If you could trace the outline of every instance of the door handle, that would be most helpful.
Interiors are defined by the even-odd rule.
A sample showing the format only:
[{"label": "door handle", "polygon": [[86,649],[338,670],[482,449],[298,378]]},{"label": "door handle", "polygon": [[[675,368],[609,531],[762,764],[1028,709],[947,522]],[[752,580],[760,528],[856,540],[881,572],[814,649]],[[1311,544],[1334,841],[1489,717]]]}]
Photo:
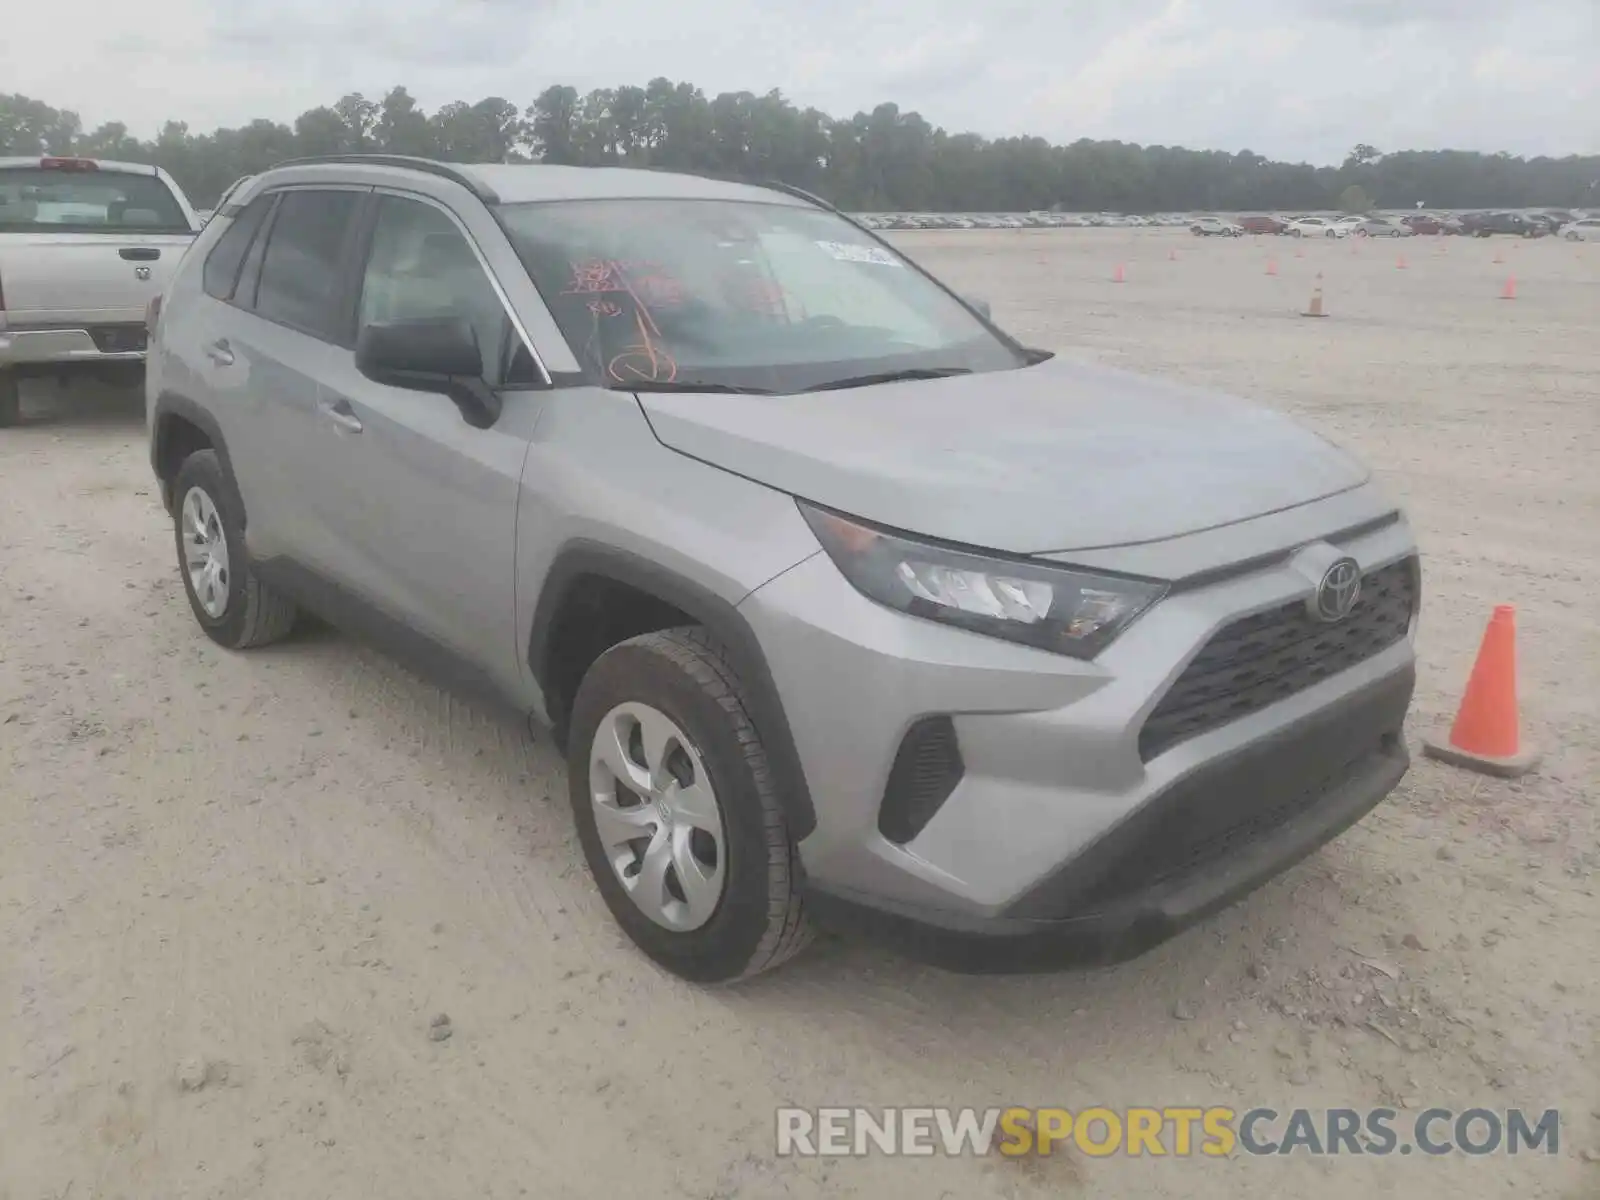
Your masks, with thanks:
[{"label": "door handle", "polygon": [[231,366],[235,361],[235,357],[227,340],[220,339],[204,347],[204,352],[209,359],[219,366]]},{"label": "door handle", "polygon": [[319,407],[324,416],[337,428],[350,433],[360,433],[363,429],[363,424],[352,409],[348,400],[339,398],[331,400],[319,401]]}]

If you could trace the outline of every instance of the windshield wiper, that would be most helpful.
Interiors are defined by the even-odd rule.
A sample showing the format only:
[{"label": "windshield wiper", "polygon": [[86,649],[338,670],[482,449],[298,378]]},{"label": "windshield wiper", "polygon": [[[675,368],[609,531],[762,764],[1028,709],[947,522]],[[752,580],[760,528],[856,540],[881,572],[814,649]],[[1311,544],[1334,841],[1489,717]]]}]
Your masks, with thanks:
[{"label": "windshield wiper", "polygon": [[972,373],[970,368],[950,366],[941,367],[906,368],[899,370],[878,372],[843,378],[812,386],[803,390],[809,392],[844,389],[904,381],[936,379]]},{"label": "windshield wiper", "polygon": [[711,382],[649,380],[637,380],[629,383],[612,385],[613,389],[640,392],[745,394],[762,395],[774,395],[773,390],[750,386]]}]

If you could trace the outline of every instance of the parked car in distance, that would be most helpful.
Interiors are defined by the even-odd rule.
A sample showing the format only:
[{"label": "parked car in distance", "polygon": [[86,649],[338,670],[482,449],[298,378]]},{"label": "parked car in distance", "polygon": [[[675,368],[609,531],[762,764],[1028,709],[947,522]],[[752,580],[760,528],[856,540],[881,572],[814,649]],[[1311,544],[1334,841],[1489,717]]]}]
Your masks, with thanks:
[{"label": "parked car in distance", "polygon": [[1353,236],[1368,237],[1381,237],[1394,238],[1415,236],[1416,231],[1408,225],[1401,222],[1393,222],[1377,217],[1366,217],[1345,223],[1349,231]]},{"label": "parked car in distance", "polygon": [[1235,237],[1242,236],[1245,231],[1241,225],[1214,217],[1201,217],[1193,222],[1190,227],[1191,233],[1197,236],[1224,236]]},{"label": "parked car in distance", "polygon": [[1318,216],[1302,216],[1290,221],[1286,230],[1287,236],[1298,237],[1315,237],[1338,238],[1347,236],[1348,232],[1347,228],[1327,218]]},{"label": "parked car in distance", "polygon": [[1427,213],[1417,213],[1404,216],[1399,220],[1415,233],[1421,235],[1454,235],[1462,232],[1461,222],[1457,218]]},{"label": "parked car in distance", "polygon": [[1245,232],[1255,234],[1282,234],[1287,227],[1287,222],[1283,219],[1275,216],[1257,214],[1240,217],[1237,222]]},{"label": "parked car in distance", "polygon": [[27,376],[95,374],[118,381],[135,382],[146,357],[146,307],[171,275],[200,227],[195,213],[177,183],[161,169],[149,165],[74,157],[34,156],[0,158],[0,428],[20,421],[20,381]]},{"label": "parked car in distance", "polygon": [[1256,888],[1372,810],[1404,776],[1421,579],[1414,534],[1363,463],[1274,409],[1025,347],[893,246],[805,193],[656,171],[511,164],[465,165],[355,154],[274,167],[234,193],[183,260],[155,315],[146,393],[150,459],[174,532],[174,564],[200,631],[238,650],[286,637],[304,608],[538,720],[565,755],[576,837],[602,899],[634,944],[670,971],[697,981],[735,980],[777,965],[804,947],[811,922],[888,939],[901,950],[954,969],[1027,969],[1131,957]]},{"label": "parked car in distance", "polygon": [[1544,236],[1551,231],[1545,222],[1517,212],[1491,212],[1475,214],[1462,218],[1467,232],[1476,237],[1487,237],[1498,234],[1535,238]]},{"label": "parked car in distance", "polygon": [[1574,221],[1565,227],[1562,236],[1567,240],[1577,242],[1600,241],[1600,218],[1583,218]]}]

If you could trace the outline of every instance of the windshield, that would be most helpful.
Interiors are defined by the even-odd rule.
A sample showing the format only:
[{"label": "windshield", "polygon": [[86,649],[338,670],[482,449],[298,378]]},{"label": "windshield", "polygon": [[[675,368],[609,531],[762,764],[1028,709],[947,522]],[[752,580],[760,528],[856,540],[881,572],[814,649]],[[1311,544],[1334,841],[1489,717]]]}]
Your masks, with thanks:
[{"label": "windshield", "polygon": [[835,213],[795,205],[723,200],[623,199],[507,204],[496,211],[580,362],[607,386],[736,389],[786,393],[896,375],[986,372],[1017,368],[1031,361],[905,260]]},{"label": "windshield", "polygon": [[49,232],[116,231],[144,233],[190,233],[190,225],[179,203],[165,183],[156,176],[112,171],[26,167],[0,168],[0,232]]}]

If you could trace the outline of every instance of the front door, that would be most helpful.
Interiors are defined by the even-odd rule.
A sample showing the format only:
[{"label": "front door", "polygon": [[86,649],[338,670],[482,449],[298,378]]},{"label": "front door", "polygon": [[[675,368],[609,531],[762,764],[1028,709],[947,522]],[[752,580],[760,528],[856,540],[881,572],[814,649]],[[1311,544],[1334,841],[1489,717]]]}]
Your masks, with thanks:
[{"label": "front door", "polygon": [[474,428],[447,396],[380,385],[357,371],[353,354],[341,354],[337,368],[322,377],[321,422],[335,450],[324,485],[330,500],[322,515],[350,582],[392,617],[506,683],[517,681],[514,584],[518,493],[533,427],[546,395],[484,265],[464,230],[445,209],[413,197],[378,195],[367,258],[362,269],[356,327],[456,314],[471,323],[483,355],[485,380],[502,394],[504,411],[492,429]]}]

